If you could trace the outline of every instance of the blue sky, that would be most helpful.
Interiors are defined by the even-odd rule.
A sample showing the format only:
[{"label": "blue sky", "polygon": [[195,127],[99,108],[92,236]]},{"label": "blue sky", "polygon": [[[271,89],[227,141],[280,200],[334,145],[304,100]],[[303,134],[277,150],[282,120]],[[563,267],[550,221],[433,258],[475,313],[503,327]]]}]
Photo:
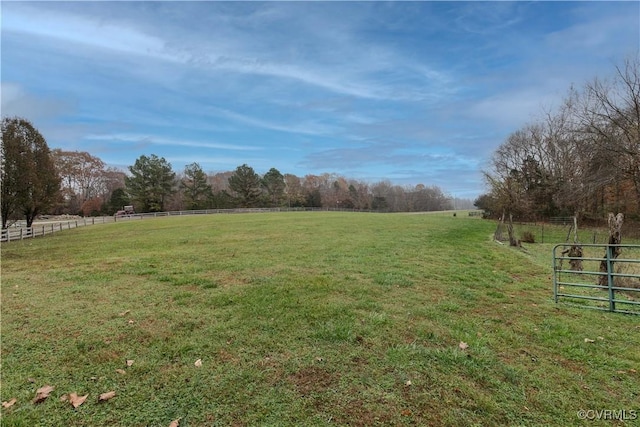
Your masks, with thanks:
[{"label": "blue sky", "polygon": [[509,134],[560,104],[572,83],[579,86],[594,78],[611,76],[615,66],[640,50],[640,2],[105,2],[2,2],[1,81],[2,115],[27,117],[42,132],[51,148],[86,151],[125,171],[141,154],[163,156],[178,173],[189,163],[198,162],[206,172],[229,171],[246,162],[261,174],[273,168],[300,176],[328,172],[373,183],[385,179],[399,185],[436,185],[449,194],[473,199],[485,190],[481,174],[494,150]]}]

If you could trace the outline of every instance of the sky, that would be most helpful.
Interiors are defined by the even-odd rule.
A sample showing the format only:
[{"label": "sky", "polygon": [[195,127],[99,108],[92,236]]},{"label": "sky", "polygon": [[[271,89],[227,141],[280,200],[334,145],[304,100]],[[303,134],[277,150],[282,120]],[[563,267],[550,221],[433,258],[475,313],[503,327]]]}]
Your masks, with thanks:
[{"label": "sky", "polygon": [[334,173],[373,184],[386,179],[394,184],[437,186],[450,196],[473,199],[487,190],[482,175],[494,151],[510,134],[559,106],[571,87],[614,75],[615,67],[640,51],[640,2],[524,2],[420,2],[243,2],[185,1],[29,2],[1,1],[1,115],[28,118],[42,134],[51,149],[86,151],[124,172],[142,155],[164,157],[178,174],[195,161],[208,173],[231,171],[245,163],[261,174],[273,168],[302,177],[308,174]]}]

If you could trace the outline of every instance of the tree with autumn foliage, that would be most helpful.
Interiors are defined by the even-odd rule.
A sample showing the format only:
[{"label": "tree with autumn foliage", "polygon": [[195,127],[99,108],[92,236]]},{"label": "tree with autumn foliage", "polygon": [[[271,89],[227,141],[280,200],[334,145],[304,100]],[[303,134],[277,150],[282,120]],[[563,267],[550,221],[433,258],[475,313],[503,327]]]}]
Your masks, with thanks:
[{"label": "tree with autumn foliage", "polygon": [[87,211],[92,212],[96,210],[100,211],[107,181],[106,176],[105,163],[100,159],[86,152],[74,151],[64,151],[60,149],[53,149],[52,154],[58,172],[62,180],[61,191],[63,202],[68,213],[76,213],[81,212],[86,215]]},{"label": "tree with autumn foliage", "polygon": [[52,207],[57,199],[60,187],[60,178],[55,167],[50,150],[45,139],[35,127],[26,119],[15,117],[1,119],[2,139],[0,176],[2,189],[1,213],[2,217],[2,228],[6,228],[9,218],[17,212],[21,213],[25,219],[27,227],[31,227],[35,218],[41,213]]}]

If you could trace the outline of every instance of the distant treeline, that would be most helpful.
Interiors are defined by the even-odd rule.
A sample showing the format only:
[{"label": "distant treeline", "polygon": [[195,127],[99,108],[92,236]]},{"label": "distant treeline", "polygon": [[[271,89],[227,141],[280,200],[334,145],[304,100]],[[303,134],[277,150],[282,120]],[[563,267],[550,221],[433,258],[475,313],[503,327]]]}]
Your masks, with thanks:
[{"label": "distant treeline", "polygon": [[335,174],[307,175],[303,177],[281,172],[273,168],[261,176],[245,163],[232,171],[206,174],[198,163],[188,164],[184,170],[177,173],[165,159],[154,155],[142,155],[128,169],[128,173],[106,165],[101,159],[87,152],[50,150],[44,138],[27,119],[15,117],[2,119],[2,228],[15,219],[26,218],[29,225],[38,214],[112,215],[127,205],[134,205],[136,212],[151,212],[200,209],[220,209],[254,207],[307,207],[370,210],[393,212],[430,211],[473,208],[473,201],[465,199],[454,199],[435,186],[398,186],[386,180],[372,184]]}]

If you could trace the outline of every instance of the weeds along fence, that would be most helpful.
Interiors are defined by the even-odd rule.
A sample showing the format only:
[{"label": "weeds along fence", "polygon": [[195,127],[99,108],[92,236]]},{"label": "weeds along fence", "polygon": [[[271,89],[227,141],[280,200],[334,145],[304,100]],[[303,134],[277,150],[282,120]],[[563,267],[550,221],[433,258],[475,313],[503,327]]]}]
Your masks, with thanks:
[{"label": "weeds along fence", "polygon": [[74,218],[54,219],[36,222],[30,227],[21,226],[21,221],[8,228],[0,230],[0,242],[8,242],[21,240],[49,235],[59,231],[68,230],[80,227],[92,225],[126,221],[131,221],[162,217],[175,216],[218,214],[253,213],[276,212],[311,211],[342,211],[347,212],[358,211],[351,209],[325,208],[240,208],[236,209],[215,209],[159,212],[124,215],[120,216],[110,216]]},{"label": "weeds along fence", "polygon": [[[568,244],[560,244],[553,247],[553,289],[555,302],[580,306],[585,308],[640,315],[640,245],[582,244],[578,245]],[[579,247],[578,255],[573,249]]]}]

